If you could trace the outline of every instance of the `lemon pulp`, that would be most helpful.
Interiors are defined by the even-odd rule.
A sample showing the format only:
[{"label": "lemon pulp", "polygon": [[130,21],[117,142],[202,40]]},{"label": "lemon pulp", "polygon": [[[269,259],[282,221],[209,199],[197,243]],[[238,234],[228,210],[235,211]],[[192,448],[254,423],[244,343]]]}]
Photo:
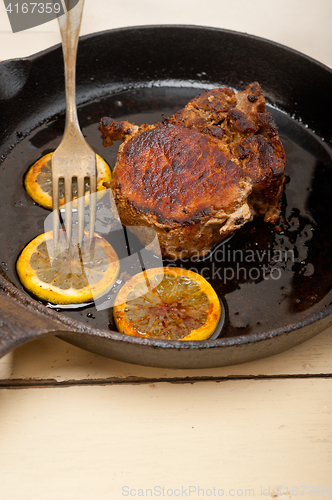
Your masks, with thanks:
[{"label": "lemon pulp", "polygon": [[[41,158],[30,167],[25,177],[24,182],[25,188],[30,197],[38,204],[48,209],[52,209],[52,181],[51,158],[53,153],[49,153]],[[106,162],[98,155],[96,155],[97,175],[97,199],[100,199],[105,193],[106,189],[103,182],[109,182],[112,176],[110,168]],[[60,206],[64,206],[64,185],[62,180],[59,181],[59,202]],[[85,205],[89,205],[89,193],[90,185],[89,180],[85,180]],[[73,200],[77,199],[78,190],[77,189],[77,182],[74,178],[72,185]],[[75,207],[75,201],[73,203],[73,207]]]},{"label": "lemon pulp", "polygon": [[[54,304],[73,304],[89,302],[103,294],[112,286],[119,272],[119,261],[116,253],[111,245],[104,239],[95,234],[90,247],[88,243],[83,244],[82,248],[72,243],[67,249],[64,234],[60,234],[58,247],[55,253],[53,247],[53,231],[48,232],[44,233],[33,240],[24,248],[17,261],[16,267],[19,278],[26,289],[38,297]],[[88,233],[85,233],[85,238],[88,239]]]},{"label": "lemon pulp", "polygon": [[179,268],[169,267],[146,270],[132,278],[121,288],[116,298],[113,311],[115,322],[120,332],[130,335],[175,340],[203,340],[209,338],[217,327],[221,314],[221,306],[217,295],[209,283],[197,273]]}]

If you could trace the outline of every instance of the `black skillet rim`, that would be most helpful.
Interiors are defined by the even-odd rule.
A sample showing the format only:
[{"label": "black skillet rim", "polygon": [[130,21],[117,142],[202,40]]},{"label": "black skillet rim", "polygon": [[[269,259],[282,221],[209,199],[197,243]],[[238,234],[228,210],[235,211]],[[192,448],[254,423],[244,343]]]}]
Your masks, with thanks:
[{"label": "black skillet rim", "polygon": [[[313,324],[332,314],[332,305],[325,308],[321,311],[312,315],[300,322],[293,322],[286,326],[259,333],[255,333],[232,337],[228,337],[202,341],[185,341],[187,342],[143,338],[128,336],[116,331],[95,328],[80,321],[75,320],[48,308],[20,290],[0,274],[0,288],[8,295],[25,307],[61,324],[70,332],[85,333],[104,338],[108,338],[121,342],[170,349],[203,349],[217,347],[226,347],[245,344],[250,344],[280,336]],[[222,33],[257,41],[276,48],[276,47],[312,64],[327,72],[332,76],[332,69],[311,57],[285,45],[254,35],[220,28],[192,25],[151,25],[133,26],[101,31],[82,36],[79,41],[87,43],[92,39],[109,34],[133,31],[164,30],[196,30]],[[60,43],[25,58],[21,58],[4,61],[15,61],[28,60],[33,64],[41,57],[48,55],[52,52],[62,47]],[[122,90],[142,87],[134,84]],[[16,136],[16,141],[8,143],[13,147],[19,142]],[[78,100],[78,104],[82,104],[88,101]],[[25,132],[24,136],[34,130],[32,129]],[[9,152],[5,151],[5,155]]]}]

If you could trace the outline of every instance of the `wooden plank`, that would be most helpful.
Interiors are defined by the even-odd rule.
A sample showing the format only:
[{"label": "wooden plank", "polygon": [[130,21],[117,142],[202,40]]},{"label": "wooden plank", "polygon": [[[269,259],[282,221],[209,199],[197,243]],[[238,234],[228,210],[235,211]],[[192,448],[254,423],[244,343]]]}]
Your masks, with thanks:
[{"label": "wooden plank", "polygon": [[174,370],[139,366],[112,360],[86,352],[54,337],[37,340],[18,348],[0,361],[0,380],[4,383],[21,382],[26,381],[32,384],[42,380],[52,384],[64,382],[114,381],[149,380],[174,378],[178,379],[228,377],[289,376],[332,375],[332,327],[321,334],[307,342],[278,355],[257,361],[228,367],[198,370]]},{"label": "wooden plank", "polygon": [[[188,498],[175,490],[193,487],[191,499],[204,500],[208,495],[218,499],[218,490],[224,489],[224,496],[234,496],[230,490],[240,492],[236,496],[244,496],[276,498],[283,491],[282,499],[294,498],[296,489],[301,499],[319,496],[319,488],[332,487],[332,380],[297,380],[288,380],[205,382],[193,384],[179,384],[161,383],[146,385],[103,386],[44,389],[0,390],[1,415],[0,424],[0,480],[1,498],[17,500],[119,500],[128,494],[129,498],[138,497],[138,489],[165,488],[163,498]],[[327,488],[320,498],[328,498]],[[216,495],[206,493],[215,488]],[[167,490],[173,490],[173,495],[167,494]],[[287,486],[291,494],[286,494]]]}]

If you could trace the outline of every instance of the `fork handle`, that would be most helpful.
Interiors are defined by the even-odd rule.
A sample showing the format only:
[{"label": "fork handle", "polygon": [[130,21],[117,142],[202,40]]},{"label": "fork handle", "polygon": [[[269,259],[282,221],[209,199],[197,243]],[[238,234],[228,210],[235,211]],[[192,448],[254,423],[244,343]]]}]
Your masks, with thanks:
[{"label": "fork handle", "polygon": [[58,18],[62,42],[65,72],[66,96],[66,129],[75,127],[80,131],[77,113],[76,102],[76,87],[75,83],[76,77],[76,60],[78,41],[84,4],[84,0],[79,0],[76,6],[71,9],[71,2],[75,4],[75,1],[71,0],[67,0],[68,9],[66,13]]}]

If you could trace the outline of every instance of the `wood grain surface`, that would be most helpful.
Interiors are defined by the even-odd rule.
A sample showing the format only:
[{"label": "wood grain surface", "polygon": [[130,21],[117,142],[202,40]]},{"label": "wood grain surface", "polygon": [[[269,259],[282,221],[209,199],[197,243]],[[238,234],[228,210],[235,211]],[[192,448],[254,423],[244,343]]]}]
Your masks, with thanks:
[{"label": "wood grain surface", "polygon": [[[221,498],[217,491],[223,489],[225,496],[264,498],[329,498],[322,489],[331,487],[332,447],[331,417],[332,407],[332,380],[312,379],[308,380],[296,379],[292,380],[243,380],[186,384],[161,383],[138,385],[79,387],[48,389],[42,388],[0,391],[1,416],[0,421],[0,453],[1,497],[7,500],[119,500],[123,498],[138,498],[140,489],[144,493],[149,489],[156,493],[152,498],[187,498],[189,486],[198,488],[188,498],[199,500],[204,500],[208,497]],[[182,488],[187,491],[187,495],[178,495]]]}]

